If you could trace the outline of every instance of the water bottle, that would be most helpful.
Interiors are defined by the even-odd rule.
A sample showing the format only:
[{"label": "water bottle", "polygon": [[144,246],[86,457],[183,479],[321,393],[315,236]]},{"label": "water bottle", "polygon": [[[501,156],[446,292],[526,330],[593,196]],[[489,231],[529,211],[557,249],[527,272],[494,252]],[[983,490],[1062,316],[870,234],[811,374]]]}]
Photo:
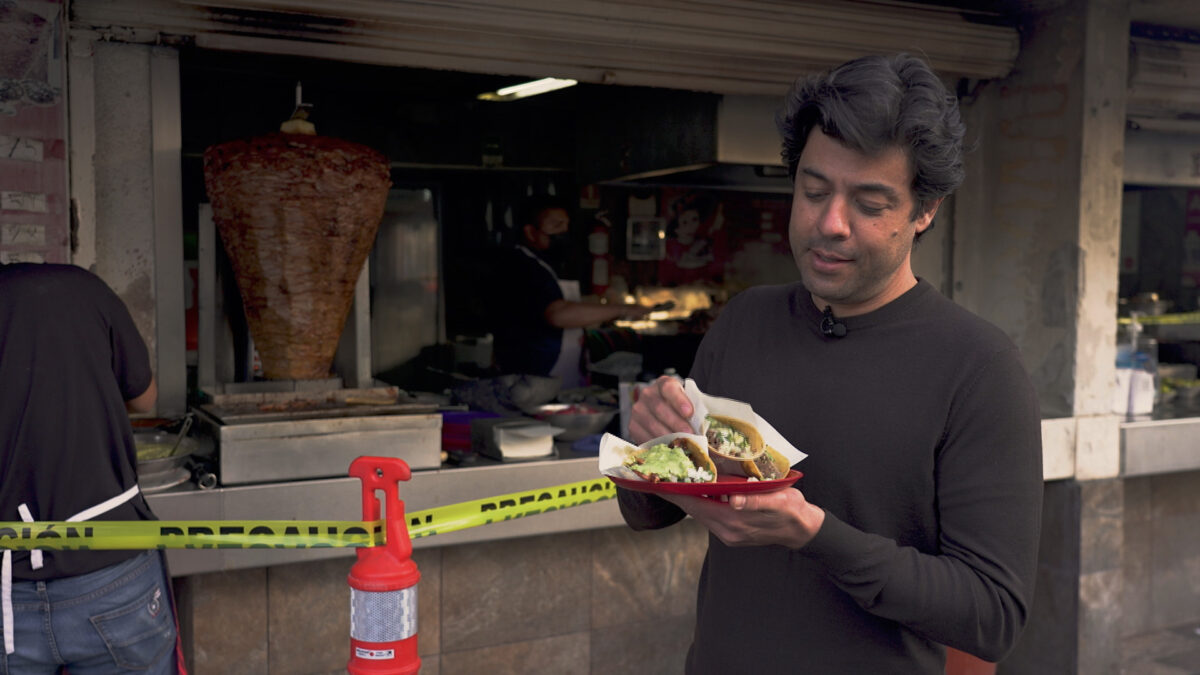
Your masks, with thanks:
[{"label": "water bottle", "polygon": [[1144,333],[1135,315],[1129,325],[1119,325],[1117,336],[1116,383],[1113,411],[1131,418],[1152,415],[1157,390],[1158,348],[1157,341]]}]

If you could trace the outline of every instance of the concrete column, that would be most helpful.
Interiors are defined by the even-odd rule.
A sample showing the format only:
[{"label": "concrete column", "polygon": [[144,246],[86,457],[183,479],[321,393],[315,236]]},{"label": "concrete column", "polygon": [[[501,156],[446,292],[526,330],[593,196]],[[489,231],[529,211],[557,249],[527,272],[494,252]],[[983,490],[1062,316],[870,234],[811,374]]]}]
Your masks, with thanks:
[{"label": "concrete column", "polygon": [[73,262],[91,268],[112,287],[124,301],[147,344],[159,389],[157,414],[171,416],[186,411],[186,389],[181,202],[180,130],[177,53],[172,49],[110,42],[91,42],[85,33],[71,37],[71,70],[72,194],[78,204],[80,243]]},{"label": "concrete column", "polygon": [[1078,239],[1082,254],[1078,269],[1079,289],[1075,315],[1074,388],[1074,411],[1078,425],[1076,480],[1103,479],[1120,475],[1119,418],[1111,411],[1115,378],[1115,348],[1123,178],[1130,12],[1128,0],[1088,0],[1084,14],[1084,39],[1082,59],[1082,77],[1079,218]]},{"label": "concrete column", "polygon": [[1074,472],[1071,480],[1047,482],[1038,586],[1028,629],[1014,654],[1001,665],[1001,673],[1116,673],[1119,668],[1122,522],[1118,417],[1111,410],[1114,365],[1129,13],[1129,0],[1067,0],[1040,4],[1023,18],[1021,51],[1010,77],[978,86],[968,119],[980,138],[980,151],[971,159],[972,182],[960,200],[956,220],[954,299],[1004,328],[1020,346],[1038,391],[1044,416],[1074,423]]},{"label": "concrete column", "polygon": [[1111,411],[1114,368],[1125,92],[1128,46],[1128,0],[1068,0],[1048,12],[1026,16],[1020,55],[1009,78],[980,84],[967,99],[967,121],[981,145],[969,160],[969,177],[957,205],[954,253],[954,299],[1004,328],[1020,347],[1037,388],[1044,418],[1074,418],[1076,479],[1110,478],[1119,474],[1118,418]]},{"label": "concrete column", "polygon": [[[965,99],[970,136],[979,140],[979,149],[969,157],[968,180],[958,199],[954,251],[954,300],[1000,325],[1020,345],[1035,383],[1045,417],[1109,417],[1113,370],[1124,119],[1124,94],[1128,36],[1128,0],[1066,0],[1051,11],[1026,17],[1020,54],[1009,78],[981,83]],[[1116,447],[1095,450],[1104,456],[1082,458],[1084,473],[1098,477],[1115,475]],[[1116,439],[1116,419],[1106,420],[1105,436]]]},{"label": "concrete column", "polygon": [[96,135],[95,122],[95,109],[94,40],[92,36],[73,33],[68,37],[68,74],[67,79],[69,130],[70,192],[76,241],[71,252],[71,263],[94,271],[96,260],[95,193],[94,156]]},{"label": "concrete column", "polygon": [[153,170],[151,144],[149,47],[103,42],[94,45],[94,125],[95,237],[96,255],[94,271],[112,287],[126,304],[150,350],[153,363],[156,353],[154,270]]}]

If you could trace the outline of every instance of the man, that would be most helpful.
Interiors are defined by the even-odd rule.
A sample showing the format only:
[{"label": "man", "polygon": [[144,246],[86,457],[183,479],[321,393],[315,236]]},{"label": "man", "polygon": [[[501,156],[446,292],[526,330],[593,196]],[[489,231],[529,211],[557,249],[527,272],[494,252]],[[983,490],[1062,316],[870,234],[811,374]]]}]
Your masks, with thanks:
[{"label": "man", "polygon": [[[147,520],[155,519],[137,487],[136,454],[128,412],[149,412],[158,396],[145,345],[122,301],[95,275],[71,265],[0,264],[0,521]],[[53,672],[62,665],[72,672],[176,673],[177,635],[169,584],[159,551],[53,551],[17,552],[3,551],[3,610],[4,650],[0,659],[0,671],[12,673]]]},{"label": "man", "polygon": [[618,319],[633,319],[645,315],[650,308],[635,304],[605,304],[581,301],[579,281],[559,279],[555,268],[560,266],[568,251],[570,218],[566,203],[552,197],[538,197],[530,200],[518,215],[520,241],[502,262],[498,288],[500,295],[495,305],[499,313],[495,321],[494,347],[496,363],[502,372],[560,377],[564,388],[578,387],[584,383],[581,369],[583,328]]},{"label": "man", "polygon": [[[622,514],[634,529],[665,527],[688,514],[710,530],[709,547],[699,584],[696,628],[687,663],[688,673],[941,674],[944,670],[944,644],[996,662],[1011,649],[1027,620],[1035,577],[1042,483],[1039,415],[1036,398],[1015,346],[1000,330],[952,303],[911,272],[913,240],[931,227],[937,207],[961,182],[962,125],[954,98],[924,63],[908,55],[862,58],[796,83],[779,123],[795,186],[789,238],[801,280],[798,284],[748,289],[729,302],[699,348],[691,374],[707,394],[743,400],[808,456],[797,468],[805,474],[792,489],[730,497],[729,502],[618,491]],[[661,378],[643,392],[632,412],[630,434],[638,443],[671,431],[686,431],[692,410],[677,381]]]}]

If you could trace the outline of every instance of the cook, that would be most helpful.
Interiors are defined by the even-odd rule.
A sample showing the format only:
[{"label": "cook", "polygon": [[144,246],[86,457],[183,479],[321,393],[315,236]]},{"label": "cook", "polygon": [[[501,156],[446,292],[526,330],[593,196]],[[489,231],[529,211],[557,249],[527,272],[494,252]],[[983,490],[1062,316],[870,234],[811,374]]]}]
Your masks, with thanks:
[{"label": "cook", "polygon": [[583,328],[619,319],[633,319],[643,317],[651,308],[635,304],[582,302],[579,281],[559,279],[559,272],[568,252],[570,211],[566,201],[552,196],[540,196],[529,199],[518,212],[518,243],[505,253],[499,265],[493,323],[495,362],[501,372],[560,377],[563,389],[583,386]]},{"label": "cook", "polygon": [[[0,521],[155,520],[137,484],[134,443],[128,412],[149,412],[155,405],[157,390],[146,345],[123,302],[99,277],[77,266],[56,264],[0,264],[0,339],[5,355],[0,361],[0,467]],[[137,672],[159,675],[180,672],[178,634],[170,583],[162,551],[4,551],[0,563],[0,615],[4,647],[0,668],[6,672]],[[113,636],[119,636],[121,649],[112,648]]]}]

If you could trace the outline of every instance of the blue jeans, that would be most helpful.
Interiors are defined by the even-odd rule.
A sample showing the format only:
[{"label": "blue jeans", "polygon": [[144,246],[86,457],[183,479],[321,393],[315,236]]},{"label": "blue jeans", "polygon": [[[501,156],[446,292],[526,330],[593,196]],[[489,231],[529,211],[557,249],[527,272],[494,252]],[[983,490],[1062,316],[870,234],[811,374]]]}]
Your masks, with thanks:
[{"label": "blue jeans", "polygon": [[51,674],[65,666],[69,675],[95,675],[136,672],[154,675],[172,675],[177,672],[175,662],[176,628],[169,583],[159,551],[148,551],[122,562],[87,574],[48,581],[13,581],[13,592],[15,653],[6,655],[0,646],[0,675]]}]

